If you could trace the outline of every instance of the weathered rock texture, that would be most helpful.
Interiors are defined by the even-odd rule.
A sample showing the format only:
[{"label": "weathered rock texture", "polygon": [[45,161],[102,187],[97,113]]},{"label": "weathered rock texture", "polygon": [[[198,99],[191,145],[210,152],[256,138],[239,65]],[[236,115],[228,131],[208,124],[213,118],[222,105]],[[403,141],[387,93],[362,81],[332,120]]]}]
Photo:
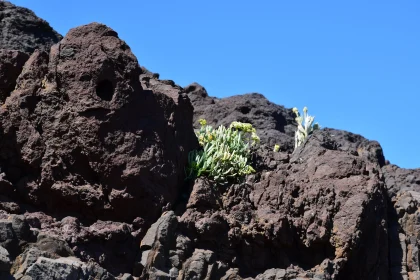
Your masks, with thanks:
[{"label": "weathered rock texture", "polygon": [[[113,30],[101,24],[94,23],[73,29],[58,43],[60,36],[30,11],[0,1],[0,26],[8,39],[1,38],[0,53],[0,192],[0,279],[130,279],[224,280],[357,279],[420,280],[419,234],[420,230],[420,170],[407,170],[388,163],[378,142],[344,131],[326,128],[316,132],[294,152],[293,138],[296,125],[292,111],[270,102],[263,95],[254,93],[220,99],[209,96],[203,86],[194,83],[184,88],[140,67],[130,49]],[[198,147],[193,128],[199,118],[204,118],[212,125],[228,125],[233,121],[251,122],[262,139],[252,163],[257,172],[240,183],[220,187],[203,178],[185,182],[184,169],[189,151]],[[281,144],[280,152],[272,152],[274,144]]]},{"label": "weathered rock texture", "polygon": [[203,118],[207,120],[209,124],[216,127],[222,124],[227,125],[234,121],[251,123],[257,130],[262,142],[272,147],[276,144],[279,144],[282,151],[293,151],[294,143],[294,134],[296,127],[295,116],[291,109],[287,109],[282,106],[277,105],[267,100],[263,95],[256,93],[240,95],[220,99],[208,96],[206,89],[197,84],[191,84],[184,89],[190,98],[194,107],[194,122],[195,126],[199,126],[197,120]]},{"label": "weathered rock texture", "polygon": [[420,169],[411,169],[413,170],[402,169],[395,165],[387,165],[382,168],[385,180],[389,202],[393,207],[389,207],[389,241],[390,251],[389,255],[390,265],[390,279],[404,279],[415,280],[420,279],[420,256],[419,252],[420,236]]},{"label": "weathered rock texture", "polygon": [[[258,163],[260,173],[248,179],[246,183],[223,189],[202,180],[197,180],[194,185],[185,211],[179,219],[178,227],[176,220],[165,226],[159,225],[160,229],[172,227],[162,242],[159,237],[153,238],[156,242],[141,251],[149,257],[142,258],[148,279],[157,279],[156,273],[169,275],[173,271],[179,271],[180,279],[190,279],[191,269],[203,279],[219,279],[227,273],[233,273],[229,268],[237,268],[235,279],[250,277],[267,277],[257,275],[273,268],[278,268],[283,277],[274,279],[289,279],[285,269],[292,269],[290,273],[304,277],[323,277],[327,279],[386,279],[388,273],[387,222],[387,202],[384,195],[384,185],[379,173],[379,164],[358,153],[356,149],[341,146],[328,131],[321,131],[314,134],[307,143],[292,154],[267,152],[261,155],[262,161]],[[189,249],[179,250],[178,240],[189,240]],[[186,260],[185,251],[191,251],[191,246],[195,252],[184,262],[177,260]],[[194,263],[194,269],[188,263]],[[153,265],[158,259],[158,265]]]},{"label": "weathered rock texture", "polygon": [[48,51],[52,45],[58,42],[62,37],[44,20],[36,16],[31,10],[21,7],[16,6],[7,1],[0,1],[0,49],[16,50],[28,53],[32,53],[36,49]]},{"label": "weathered rock texture", "polygon": [[99,220],[91,224],[83,223],[77,218],[69,216],[61,218],[55,218],[47,215],[41,212],[26,212],[25,217],[32,229],[37,231],[48,237],[63,240],[71,249],[72,254],[76,256],[81,260],[87,262],[94,260],[108,271],[117,275],[121,272],[131,272],[137,253],[138,245],[140,241],[140,237],[144,235],[144,231],[140,228],[142,224],[134,223],[133,225],[125,223]]},{"label": "weathered rock texture", "polygon": [[169,92],[174,86],[188,94],[194,109],[194,127],[199,128],[198,120],[202,118],[207,120],[208,124],[216,127],[222,124],[227,125],[234,121],[247,122],[252,124],[256,128],[263,143],[272,147],[276,144],[280,145],[282,151],[287,151],[292,152],[294,147],[294,133],[297,126],[295,120],[295,116],[291,109],[287,109],[282,106],[273,103],[266,99],[263,95],[256,93],[239,95],[221,99],[209,96],[205,88],[196,83],[187,86],[183,89],[170,80],[159,80],[159,74],[151,72],[142,67],[142,73],[140,77],[143,87],[153,89],[162,89]]},{"label": "weathered rock texture", "polygon": [[25,53],[19,51],[11,50],[0,49],[0,103],[1,105],[14,89],[16,85],[16,81],[21,72],[23,67],[29,56]]},{"label": "weathered rock texture", "polygon": [[[139,78],[141,70],[136,59],[126,44],[118,38],[117,33],[104,25],[94,23],[71,30],[61,42],[53,46],[50,53],[38,49],[30,56],[18,51],[2,50],[0,55],[4,58],[0,64],[0,82],[3,105],[0,109],[0,208],[7,213],[24,213],[31,227],[49,236],[61,239],[72,248],[72,254],[87,262],[93,260],[113,273],[131,272],[138,249],[139,240],[145,233],[145,228],[157,219],[162,211],[172,206],[178,196],[179,187],[184,181],[184,169],[189,151],[197,146],[192,126],[193,109],[186,95],[179,90],[169,92],[164,90],[143,90]],[[38,270],[31,269],[32,277],[47,277],[39,271],[54,268],[66,270],[69,264],[78,267],[73,260],[59,262],[42,260],[37,263]],[[10,248],[5,246],[4,267],[8,267],[8,253],[14,259],[22,250],[15,246]],[[81,264],[80,269],[68,271],[69,275],[79,275],[86,270]]]},{"label": "weathered rock texture", "polygon": [[157,91],[143,90],[139,81],[140,68],[137,61],[126,44],[118,38],[117,33],[102,24],[91,24],[71,30],[61,42],[53,47],[50,54],[36,50],[26,63],[17,81],[16,89],[0,110],[0,142],[4,152],[0,158],[0,167],[5,172],[7,180],[14,184],[19,195],[31,204],[53,210],[81,213],[90,218],[117,219],[131,222],[138,216],[150,221],[157,218],[163,207],[174,202],[178,193],[178,185],[182,183],[188,151],[194,148],[195,140],[192,128],[192,108],[186,96],[182,94],[169,96]]}]

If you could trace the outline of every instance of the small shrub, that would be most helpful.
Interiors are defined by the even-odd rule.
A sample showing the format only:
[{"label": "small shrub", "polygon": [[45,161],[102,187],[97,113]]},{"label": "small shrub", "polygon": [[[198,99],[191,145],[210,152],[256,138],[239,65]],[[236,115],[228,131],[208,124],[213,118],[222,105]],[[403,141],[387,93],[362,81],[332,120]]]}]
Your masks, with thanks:
[{"label": "small shrub", "polygon": [[207,125],[205,120],[201,119],[199,122],[201,126],[200,130],[196,132],[199,142],[202,149],[189,152],[189,160],[187,170],[187,176],[190,178],[205,176],[218,183],[224,183],[236,180],[248,174],[256,172],[249,163],[251,155],[251,148],[260,142],[260,140],[251,124],[246,123],[234,122],[227,128],[221,125],[216,129]]},{"label": "small shrub", "polygon": [[292,109],[294,110],[293,111],[296,115],[295,121],[296,120],[298,124],[297,132],[296,130],[295,135],[295,149],[302,144],[313,131],[319,129],[319,127],[318,123],[313,124],[314,120],[314,117],[307,114],[308,109],[305,106],[303,110],[304,113],[303,118],[300,115],[298,110],[296,107]]}]

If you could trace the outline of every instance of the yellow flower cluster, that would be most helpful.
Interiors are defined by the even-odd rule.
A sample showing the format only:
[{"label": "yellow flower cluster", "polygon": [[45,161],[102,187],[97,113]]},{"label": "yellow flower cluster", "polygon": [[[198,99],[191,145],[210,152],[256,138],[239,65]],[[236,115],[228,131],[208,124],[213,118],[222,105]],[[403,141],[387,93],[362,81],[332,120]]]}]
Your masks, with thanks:
[{"label": "yellow flower cluster", "polygon": [[260,142],[259,138],[254,127],[248,123],[234,122],[227,128],[221,125],[216,129],[207,125],[206,120],[200,118],[199,122],[201,127],[197,133],[198,140],[202,149],[190,152],[189,157],[189,164],[187,171],[189,178],[202,176],[204,175],[213,180],[220,183],[224,183],[230,180],[235,180],[255,171],[248,161],[252,152],[250,146]]},{"label": "yellow flower cluster", "polygon": [[237,130],[242,131],[246,133],[251,133],[251,136],[252,144],[255,144],[260,143],[260,139],[258,135],[256,133],[256,129],[249,123],[244,123],[235,121],[231,123],[230,128],[233,128]]},{"label": "yellow flower cluster", "polygon": [[248,133],[256,132],[256,129],[250,123],[246,123],[238,122],[235,121],[231,123],[230,128],[232,128],[245,132],[250,132]]}]

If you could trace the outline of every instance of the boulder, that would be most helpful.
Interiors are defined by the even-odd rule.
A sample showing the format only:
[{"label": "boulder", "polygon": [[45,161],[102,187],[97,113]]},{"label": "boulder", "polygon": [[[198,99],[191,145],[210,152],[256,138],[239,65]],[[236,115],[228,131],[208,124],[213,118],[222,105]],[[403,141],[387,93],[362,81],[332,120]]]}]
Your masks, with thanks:
[{"label": "boulder", "polygon": [[101,268],[94,265],[89,264],[85,264],[76,259],[69,258],[65,258],[53,259],[43,257],[39,257],[36,262],[31,265],[26,271],[24,275],[21,279],[23,280],[30,279],[59,279],[68,280],[91,279],[109,280],[113,280],[116,278]]},{"label": "boulder", "polygon": [[0,49],[7,49],[30,53],[37,49],[44,51],[50,51],[48,50],[63,37],[55,31],[46,21],[36,16],[34,12],[26,8],[16,6],[8,1],[0,1],[0,32],[2,35],[0,39]]},{"label": "boulder", "polygon": [[[142,278],[147,279],[161,279],[158,277],[163,277],[169,279],[171,270],[173,268],[177,268],[175,264],[171,263],[170,258],[173,258],[175,254],[171,254],[176,248],[176,232],[178,221],[173,211],[170,211],[163,214],[149,229],[140,244],[140,249],[141,249],[139,257],[140,262],[137,266],[141,269],[136,274],[142,274]],[[177,261],[178,268],[182,263],[182,259],[177,258],[178,262]]]},{"label": "boulder", "polygon": [[72,213],[93,219],[116,220],[131,222],[139,216],[151,224],[163,210],[174,203],[185,176],[184,171],[189,151],[197,146],[192,126],[192,107],[186,94],[179,92],[167,92],[163,89],[143,90],[139,78],[141,71],[137,61],[127,44],[118,38],[117,33],[105,25],[94,23],[70,30],[63,40],[52,48],[50,53],[35,51],[25,64],[17,82],[16,89],[0,109],[0,144],[4,152],[0,156],[0,167],[21,197],[29,204],[56,212]]}]

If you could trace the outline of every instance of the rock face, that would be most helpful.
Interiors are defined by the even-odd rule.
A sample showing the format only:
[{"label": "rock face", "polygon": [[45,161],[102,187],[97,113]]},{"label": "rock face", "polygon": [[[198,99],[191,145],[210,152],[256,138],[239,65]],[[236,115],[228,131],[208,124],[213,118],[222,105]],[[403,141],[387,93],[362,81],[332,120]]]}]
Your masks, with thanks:
[{"label": "rock face", "polygon": [[0,103],[2,104],[14,89],[16,85],[16,81],[21,72],[23,67],[29,56],[25,53],[18,51],[12,50],[8,50],[0,49]]},{"label": "rock face", "polygon": [[61,239],[71,250],[72,254],[62,255],[60,257],[66,257],[70,255],[75,255],[82,261],[88,262],[93,260],[113,274],[117,275],[122,272],[132,272],[133,266],[137,253],[141,237],[146,233],[142,228],[141,220],[131,224],[109,221],[103,221],[99,220],[91,224],[85,223],[74,217],[69,216],[61,218],[55,218],[44,213],[40,212],[26,212],[25,219],[32,229],[37,231],[49,238],[56,240]]},{"label": "rock face", "polygon": [[[420,279],[419,235],[420,229],[420,169],[408,170],[387,163],[379,143],[348,132],[327,128],[314,132],[302,146],[295,150],[293,138],[296,127],[292,111],[270,102],[263,96],[255,93],[221,99],[210,97],[202,86],[194,83],[184,88],[140,67],[130,49],[113,30],[102,24],[94,23],[72,29],[60,42],[52,46],[60,38],[49,26],[29,11],[0,1],[0,26],[9,38],[0,45],[0,189],[0,279],[32,280],[37,279],[136,279],[279,280],[304,279],[345,280],[374,279],[409,280]],[[242,183],[218,186],[204,178],[186,181],[184,171],[189,151],[198,147],[193,128],[199,118],[204,118],[212,125],[229,125],[233,120],[253,123],[262,141],[251,162],[257,172],[247,177]],[[273,144],[281,144],[280,152],[273,152]],[[15,42],[23,42],[26,48],[17,48]]]},{"label": "rock face", "polygon": [[142,73],[140,77],[144,88],[149,88],[153,90],[159,89],[168,92],[174,91],[174,87],[188,94],[194,109],[194,127],[199,128],[198,120],[202,118],[206,120],[208,124],[216,127],[220,125],[229,125],[232,121],[237,121],[251,123],[256,128],[261,139],[262,143],[272,147],[276,144],[280,145],[280,150],[292,152],[294,148],[294,135],[297,125],[295,121],[295,116],[291,109],[287,109],[282,106],[273,103],[267,100],[263,95],[256,93],[239,95],[221,99],[209,96],[205,88],[197,83],[192,84],[182,88],[170,80],[159,80],[159,74],[151,72],[142,67]]},{"label": "rock face", "polygon": [[2,34],[0,38],[0,49],[18,50],[22,52],[31,53],[36,49],[44,51],[49,51],[50,47],[62,38],[46,21],[39,18],[30,10],[28,9],[16,6],[7,1],[0,1],[0,33]]},{"label": "rock face", "polygon": [[199,126],[197,120],[203,118],[207,120],[209,124],[216,127],[222,124],[227,125],[234,121],[251,123],[257,130],[262,142],[272,147],[276,144],[280,144],[280,150],[285,151],[293,151],[294,145],[294,134],[296,127],[295,116],[291,109],[287,109],[282,106],[277,105],[267,100],[263,95],[256,93],[240,95],[221,99],[209,97],[204,87],[194,83],[186,87],[185,91],[189,96],[194,107],[194,126]]},{"label": "rock face", "polygon": [[54,210],[83,213],[88,218],[118,219],[131,222],[138,216],[150,221],[158,217],[163,207],[174,202],[178,193],[178,185],[182,183],[188,151],[195,147],[195,139],[192,128],[192,107],[184,94],[169,96],[157,91],[143,90],[139,80],[140,68],[137,61],[126,44],[119,39],[116,32],[101,24],[91,24],[71,30],[61,42],[53,47],[50,54],[36,50],[26,63],[17,81],[17,87],[0,111],[0,140],[2,147],[7,147],[8,153],[0,157],[0,165],[8,180],[15,185],[20,196],[32,204]]},{"label": "rock face", "polygon": [[[26,246],[21,245],[21,249],[26,248],[18,257],[14,256],[15,260],[11,268],[10,262],[6,270],[3,264],[5,261],[3,256],[7,256],[8,252],[4,248],[0,247],[0,251],[1,257],[0,262],[2,265],[0,272],[1,279],[105,279],[116,279],[112,275],[98,265],[93,263],[84,263],[75,257],[65,241],[47,236],[43,234],[39,234],[36,241]],[[26,219],[20,216],[13,216],[11,224],[13,229],[14,234],[10,236],[8,240],[12,242],[22,241],[26,238],[36,239],[35,235],[29,231],[29,225]],[[22,233],[22,228],[28,229]],[[17,226],[20,227],[20,230],[14,228]]]},{"label": "rock face", "polygon": [[[387,223],[387,202],[383,194],[384,186],[379,174],[380,166],[363,155],[359,155],[356,149],[341,148],[329,131],[321,131],[314,134],[306,144],[292,155],[267,151],[260,156],[265,160],[258,163],[260,173],[241,185],[232,185],[226,190],[202,180],[196,180],[184,212],[177,222],[170,223],[175,229],[164,231],[173,234],[158,243],[159,238],[148,238],[155,241],[143,254],[160,256],[153,258],[143,258],[146,275],[154,276],[144,279],[156,279],[157,275],[169,274],[178,270],[180,279],[192,279],[189,275],[201,275],[198,279],[220,279],[234,272],[228,268],[237,268],[235,279],[250,277],[257,279],[296,279],[286,275],[324,279],[386,279],[388,272]],[[188,250],[179,250],[178,240],[189,240]],[[191,257],[186,259],[185,252],[194,248]],[[267,277],[267,273],[284,276],[276,278]],[[167,266],[157,266],[156,259]],[[272,268],[281,269],[273,273]]]},{"label": "rock face", "polygon": [[382,168],[387,189],[388,203],[394,206],[389,208],[389,235],[390,257],[390,279],[420,279],[419,237],[420,227],[420,213],[419,209],[420,205],[420,169],[411,169],[413,170],[402,169],[395,165],[387,165]]}]

